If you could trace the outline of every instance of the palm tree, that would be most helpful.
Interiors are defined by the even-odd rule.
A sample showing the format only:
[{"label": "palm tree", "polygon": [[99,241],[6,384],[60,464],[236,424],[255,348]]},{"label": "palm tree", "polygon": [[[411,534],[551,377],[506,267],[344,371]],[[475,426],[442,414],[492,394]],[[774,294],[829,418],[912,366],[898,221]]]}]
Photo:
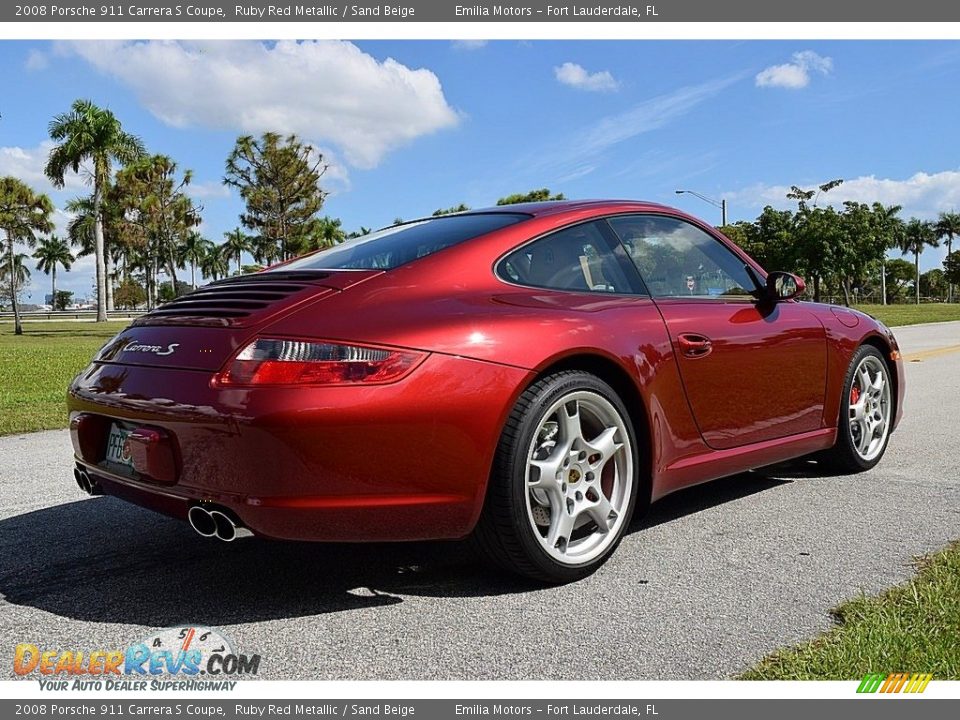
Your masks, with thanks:
[{"label": "palm tree", "polygon": [[107,274],[104,241],[102,203],[105,189],[110,180],[113,162],[125,164],[144,155],[144,146],[140,139],[124,131],[119,120],[109,110],[101,108],[88,100],[75,100],[69,112],[55,116],[48,127],[51,139],[59,143],[52,150],[44,172],[56,188],[63,188],[66,170],[78,173],[83,162],[92,161],[93,206],[97,293],[97,322],[107,321]]},{"label": "palm tree", "polygon": [[209,277],[215,280],[229,275],[229,250],[226,245],[212,245],[199,264],[204,277]]},{"label": "palm tree", "polygon": [[224,234],[225,242],[223,246],[224,250],[229,258],[235,258],[237,265],[237,274],[241,274],[241,254],[244,252],[250,252],[252,249],[250,238],[242,232],[241,228],[237,228]]},{"label": "palm tree", "polygon": [[[936,227],[936,233],[939,238],[946,238],[947,257],[952,253],[952,243],[955,236],[960,235],[960,213],[954,212],[940,212]],[[953,284],[949,282],[947,292],[947,303],[953,302]]]},{"label": "palm tree", "polygon": [[11,177],[2,177],[0,181],[0,228],[5,234],[6,245],[3,277],[8,284],[15,321],[15,334],[22,335],[22,326],[17,299],[18,294],[29,275],[23,260],[25,255],[15,252],[15,243],[20,242],[32,248],[36,242],[35,233],[49,233],[53,228],[50,218],[54,206],[45,194],[38,194],[18,179]]},{"label": "palm tree", "polygon": [[936,232],[932,223],[915,218],[911,218],[906,224],[898,245],[903,255],[914,253],[915,263],[915,290],[916,304],[920,305],[920,279],[919,258],[926,246],[937,247],[939,243],[936,236]]},{"label": "palm tree", "polygon": [[52,235],[41,240],[38,249],[34,252],[33,257],[38,260],[37,269],[52,276],[52,284],[51,303],[55,311],[57,306],[56,275],[58,265],[63,266],[65,271],[69,271],[75,259],[67,242],[56,235]]},{"label": "palm tree", "polygon": [[203,260],[213,246],[213,242],[203,237],[197,232],[193,231],[188,234],[183,242],[178,249],[178,258],[181,263],[189,263],[191,271],[191,284],[194,290],[197,288],[196,279],[196,271],[197,267]]},{"label": "palm tree", "polygon": [[278,259],[280,254],[278,245],[275,239],[261,235],[250,238],[251,246],[250,251],[256,263],[268,266]]},{"label": "palm tree", "polygon": [[330,248],[342,242],[347,238],[341,226],[341,220],[332,218],[325,216],[316,223],[312,231],[306,239],[304,250],[309,251]]},{"label": "palm tree", "polygon": [[22,329],[16,297],[32,276],[27,264],[28,256],[24,253],[8,253],[4,263],[0,267],[0,281],[7,285],[9,289],[15,315],[15,334],[22,335]]},{"label": "palm tree", "polygon": [[904,221],[898,216],[903,207],[899,205],[886,206],[876,201],[872,206],[873,220],[875,230],[884,240],[886,248],[881,256],[881,268],[880,272],[881,288],[881,304],[887,305],[886,276],[886,250],[898,246],[904,230]]}]

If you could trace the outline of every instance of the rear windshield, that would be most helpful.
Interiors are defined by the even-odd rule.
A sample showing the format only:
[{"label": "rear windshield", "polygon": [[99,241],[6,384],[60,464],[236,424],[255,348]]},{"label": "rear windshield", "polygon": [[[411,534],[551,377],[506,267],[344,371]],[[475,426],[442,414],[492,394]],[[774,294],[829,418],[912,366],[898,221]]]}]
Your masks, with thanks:
[{"label": "rear windshield", "polygon": [[464,241],[517,223],[531,216],[518,213],[488,213],[444,216],[418,221],[392,227],[349,240],[332,248],[304,257],[277,268],[281,271],[323,269],[391,269]]}]

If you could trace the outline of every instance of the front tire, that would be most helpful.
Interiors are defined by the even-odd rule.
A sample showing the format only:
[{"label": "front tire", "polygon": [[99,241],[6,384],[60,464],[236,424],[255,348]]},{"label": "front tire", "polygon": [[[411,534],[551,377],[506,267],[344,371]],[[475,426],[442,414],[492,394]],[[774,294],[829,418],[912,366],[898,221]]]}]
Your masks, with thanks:
[{"label": "front tire", "polygon": [[831,468],[843,473],[854,473],[869,470],[877,464],[885,453],[890,434],[893,408],[892,384],[889,369],[880,351],[870,345],[862,345],[853,355],[845,378],[835,446],[821,456],[821,461]]},{"label": "front tire", "polygon": [[510,571],[536,580],[553,583],[571,582],[591,574],[608,559],[621,540],[631,518],[639,485],[638,445],[630,415],[614,390],[596,376],[580,371],[562,371],[537,381],[521,395],[501,435],[484,508],[473,539],[488,558]]}]

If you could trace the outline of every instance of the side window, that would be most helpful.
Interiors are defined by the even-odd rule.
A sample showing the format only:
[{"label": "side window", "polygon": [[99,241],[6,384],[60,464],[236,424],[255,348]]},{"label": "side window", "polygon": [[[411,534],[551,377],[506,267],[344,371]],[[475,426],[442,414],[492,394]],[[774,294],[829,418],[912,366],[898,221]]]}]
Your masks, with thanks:
[{"label": "side window", "polygon": [[741,259],[716,239],[697,227],[679,219],[652,215],[610,217],[609,222],[621,239],[630,258],[636,266],[653,297],[697,297],[706,298],[752,295],[757,288]]},{"label": "side window", "polygon": [[627,294],[635,292],[624,270],[623,262],[628,262],[615,239],[605,235],[596,222],[588,222],[560,230],[524,246],[504,258],[497,266],[497,272],[503,279],[517,284],[541,288],[587,292],[603,292]]}]

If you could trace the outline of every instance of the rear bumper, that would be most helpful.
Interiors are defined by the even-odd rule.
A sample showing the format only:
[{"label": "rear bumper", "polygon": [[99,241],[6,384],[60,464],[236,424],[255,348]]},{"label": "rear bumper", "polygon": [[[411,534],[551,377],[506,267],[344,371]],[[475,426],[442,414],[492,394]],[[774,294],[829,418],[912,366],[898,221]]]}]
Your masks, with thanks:
[{"label": "rear bumper", "polygon": [[106,493],[181,519],[192,504],[207,502],[225,506],[254,534],[281,539],[347,541],[413,540],[463,537],[470,532],[479,514],[494,453],[502,425],[527,379],[528,370],[435,354],[408,377],[396,384],[372,387],[287,388],[210,388],[211,372],[108,364],[92,364],[70,387],[68,404],[73,422],[82,414],[106,420],[88,426],[101,429],[116,421],[159,430],[170,438],[176,472],[166,482],[104,463],[95,451],[106,439],[74,436],[75,457]]}]

